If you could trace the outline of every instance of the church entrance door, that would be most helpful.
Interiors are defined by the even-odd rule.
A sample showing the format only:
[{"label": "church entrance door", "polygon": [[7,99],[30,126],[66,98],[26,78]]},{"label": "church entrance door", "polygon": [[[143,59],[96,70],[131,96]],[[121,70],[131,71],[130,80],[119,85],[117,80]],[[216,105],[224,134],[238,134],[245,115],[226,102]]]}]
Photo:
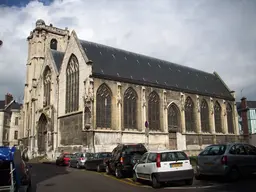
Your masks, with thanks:
[{"label": "church entrance door", "polygon": [[177,148],[177,137],[176,132],[169,132],[169,149],[174,150],[178,149]]},{"label": "church entrance door", "polygon": [[38,128],[37,138],[38,148],[38,153],[41,154],[45,154],[46,152],[46,147],[47,131],[47,119],[45,115],[43,114],[42,114],[39,119]]}]

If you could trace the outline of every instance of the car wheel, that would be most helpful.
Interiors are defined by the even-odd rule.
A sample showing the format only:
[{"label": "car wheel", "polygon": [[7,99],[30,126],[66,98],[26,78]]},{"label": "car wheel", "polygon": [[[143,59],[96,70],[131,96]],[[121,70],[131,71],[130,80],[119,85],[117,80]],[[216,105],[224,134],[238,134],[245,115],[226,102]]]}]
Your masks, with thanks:
[{"label": "car wheel", "polygon": [[238,169],[236,168],[232,168],[229,172],[227,177],[228,181],[229,181],[233,182],[239,180],[240,176],[240,173]]},{"label": "car wheel", "polygon": [[107,175],[110,175],[111,174],[110,171],[108,164],[105,169]]},{"label": "car wheel", "polygon": [[152,187],[155,188],[160,188],[161,186],[161,185],[158,181],[156,177],[156,176],[153,175],[152,178]]},{"label": "car wheel", "polygon": [[32,186],[31,179],[27,188],[26,192],[32,192]]},{"label": "car wheel", "polygon": [[192,185],[193,183],[193,178],[191,179],[185,180],[185,184],[188,185]]},{"label": "car wheel", "polygon": [[195,174],[195,179],[198,180],[203,180],[203,176],[200,174],[196,175]]},{"label": "car wheel", "polygon": [[116,178],[120,178],[118,179],[122,178],[122,174],[120,169],[118,168],[115,169],[115,174]]},{"label": "car wheel", "polygon": [[80,166],[78,162],[77,161],[76,168],[79,169],[80,169]]},{"label": "car wheel", "polygon": [[97,172],[101,172],[101,169],[99,164],[97,167]]},{"label": "car wheel", "polygon": [[133,172],[133,177],[132,178],[133,182],[138,182],[138,179],[136,174],[134,170]]}]

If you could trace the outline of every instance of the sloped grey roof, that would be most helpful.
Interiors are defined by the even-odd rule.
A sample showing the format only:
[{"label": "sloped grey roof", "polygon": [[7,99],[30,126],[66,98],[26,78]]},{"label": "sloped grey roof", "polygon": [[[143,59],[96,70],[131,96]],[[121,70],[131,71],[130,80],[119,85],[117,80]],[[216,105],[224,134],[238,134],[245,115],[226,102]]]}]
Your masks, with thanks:
[{"label": "sloped grey roof", "polygon": [[250,108],[256,108],[256,101],[247,101],[247,106]]},{"label": "sloped grey roof", "polygon": [[0,109],[4,109],[5,107],[5,101],[4,100],[0,100]]},{"label": "sloped grey roof", "polygon": [[61,66],[63,58],[64,58],[64,52],[62,52],[54,50],[51,49],[51,52],[56,65],[58,71],[60,71]]},{"label": "sloped grey roof", "polygon": [[[250,110],[250,108],[255,108],[256,110],[256,101],[246,101],[247,102],[247,106]],[[242,108],[241,107],[241,102],[237,102],[236,104],[238,109]]]},{"label": "sloped grey roof", "polygon": [[155,58],[150,57],[103,45],[87,41],[79,40],[88,58],[93,61],[93,76],[96,77],[138,84],[180,91],[221,98],[230,100],[234,100],[233,96],[231,95],[229,91],[218,77],[213,74],[202,71]]}]

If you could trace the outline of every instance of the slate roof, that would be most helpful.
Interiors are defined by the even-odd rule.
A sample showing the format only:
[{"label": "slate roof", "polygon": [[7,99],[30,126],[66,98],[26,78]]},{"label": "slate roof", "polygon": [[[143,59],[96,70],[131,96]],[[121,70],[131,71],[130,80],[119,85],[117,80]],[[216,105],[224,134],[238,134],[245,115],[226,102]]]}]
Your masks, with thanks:
[{"label": "slate roof", "polygon": [[[255,108],[256,110],[256,101],[247,101],[247,106],[250,110],[250,108]],[[237,102],[237,108],[240,109],[241,107],[241,102]]]},{"label": "slate roof", "polygon": [[82,40],[79,40],[88,58],[93,61],[93,76],[96,77],[144,85],[174,90],[203,95],[221,98],[231,100],[235,100],[222,81],[216,75],[195,69],[162,60],[139,54],[91,42]]},{"label": "slate roof", "polygon": [[61,52],[54,50],[51,49],[51,52],[56,65],[58,71],[60,71],[61,66],[63,58],[64,58],[64,52]]},{"label": "slate roof", "polygon": [[0,110],[5,108],[5,101],[4,100],[0,100]]}]

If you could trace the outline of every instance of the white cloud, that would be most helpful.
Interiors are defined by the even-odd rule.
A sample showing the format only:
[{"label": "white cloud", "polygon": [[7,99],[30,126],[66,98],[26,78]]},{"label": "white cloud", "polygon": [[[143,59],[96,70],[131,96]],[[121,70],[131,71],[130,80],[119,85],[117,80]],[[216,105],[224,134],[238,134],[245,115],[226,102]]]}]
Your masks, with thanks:
[{"label": "white cloud", "polygon": [[42,18],[47,24],[51,23],[55,26],[64,28],[75,29],[80,39],[85,39],[149,55],[192,67],[210,72],[217,71],[227,84],[240,95],[240,90],[244,88],[243,94],[250,99],[256,99],[256,63],[256,26],[254,22],[256,5],[255,1],[209,0],[157,0],[153,1],[147,0],[113,0],[109,1],[105,0],[57,0],[48,6],[44,6],[41,2],[33,1],[24,8],[7,8],[0,7],[0,38],[4,43],[0,50],[0,97],[7,92],[12,92],[16,97],[23,94],[27,54],[26,38],[34,27],[37,19]]}]

